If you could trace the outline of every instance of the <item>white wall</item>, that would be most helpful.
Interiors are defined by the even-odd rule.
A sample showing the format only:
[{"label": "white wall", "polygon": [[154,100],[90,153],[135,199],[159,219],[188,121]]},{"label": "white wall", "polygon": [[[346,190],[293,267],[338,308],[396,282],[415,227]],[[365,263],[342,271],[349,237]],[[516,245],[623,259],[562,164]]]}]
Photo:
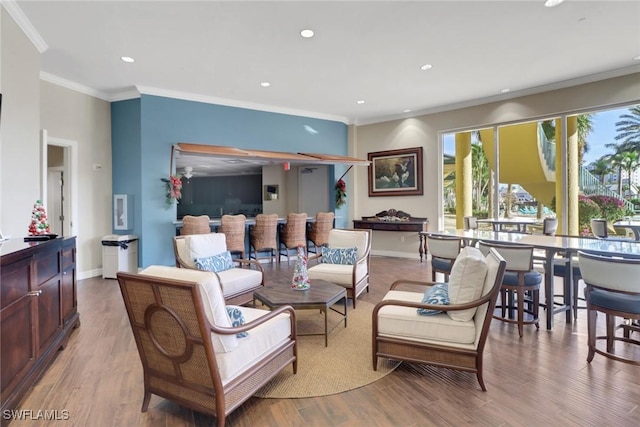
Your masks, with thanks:
[{"label": "white wall", "polygon": [[0,228],[5,236],[21,238],[27,235],[33,205],[40,196],[40,174],[39,115],[40,93],[39,85],[40,55],[37,50],[15,23],[8,13],[0,7],[1,23],[0,34],[1,56],[0,87],[3,93],[1,126],[2,140],[0,150]]},{"label": "white wall", "polygon": [[[110,103],[42,80],[39,85],[41,93],[40,112],[40,126],[48,131],[48,136],[77,142],[78,172],[77,180],[78,188],[78,224],[73,224],[77,234],[78,266],[78,277],[82,278],[98,274],[102,265],[102,251],[101,240],[104,235],[111,234],[112,185],[111,156],[111,126]],[[94,163],[102,166],[99,170],[93,170]]]},{"label": "white wall", "polygon": [[[635,104],[640,102],[640,72],[624,76],[568,88],[474,107],[356,127],[350,130],[349,145],[349,154],[366,160],[368,152],[422,146],[424,150],[424,196],[368,197],[368,177],[366,168],[355,168],[355,194],[352,200],[353,218],[373,215],[379,211],[394,208],[419,217],[428,217],[430,221],[429,228],[433,230],[440,228],[439,219],[441,200],[441,151],[438,133],[463,128],[477,128],[495,124],[552,116],[568,112],[593,110],[607,106]],[[402,233],[374,231],[372,254],[400,255],[417,258],[418,238],[416,233],[406,235],[405,242],[401,242]]]}]

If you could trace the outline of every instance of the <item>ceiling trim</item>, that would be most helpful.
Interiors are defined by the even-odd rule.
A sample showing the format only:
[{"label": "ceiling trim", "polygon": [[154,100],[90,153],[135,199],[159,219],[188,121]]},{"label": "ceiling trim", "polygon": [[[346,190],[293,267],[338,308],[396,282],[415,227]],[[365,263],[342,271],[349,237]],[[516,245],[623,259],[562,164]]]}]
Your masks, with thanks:
[{"label": "ceiling trim", "polygon": [[140,94],[144,94],[191,101],[255,110],[283,114],[298,116],[341,122],[347,124],[352,124],[347,117],[341,116],[331,115],[270,105],[240,101],[229,99],[177,91],[138,85],[135,86]]},{"label": "ceiling trim", "polygon": [[101,99],[105,101],[112,101],[109,96],[105,93],[84,85],[68,80],[62,78],[46,72],[42,71],[40,73],[40,79],[56,85],[60,86],[94,97]]},{"label": "ceiling trim", "polygon": [[1,0],[0,2],[5,9],[28,38],[36,48],[41,55],[48,49],[48,45],[24,13],[15,0]]}]

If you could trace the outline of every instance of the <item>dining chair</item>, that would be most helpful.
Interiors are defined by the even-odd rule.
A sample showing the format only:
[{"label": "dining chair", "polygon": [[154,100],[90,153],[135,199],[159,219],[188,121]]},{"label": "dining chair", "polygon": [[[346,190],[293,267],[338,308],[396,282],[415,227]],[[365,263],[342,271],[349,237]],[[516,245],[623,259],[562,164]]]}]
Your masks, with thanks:
[{"label": "dining chair", "polygon": [[448,280],[453,265],[463,246],[463,241],[460,237],[452,236],[434,235],[428,234],[427,239],[428,249],[431,254],[432,281],[436,282],[436,273],[440,273],[444,274],[444,282]]},{"label": "dining chair", "polygon": [[593,235],[598,238],[604,239],[608,238],[607,220],[605,219],[594,218],[590,220],[591,231]]},{"label": "dining chair", "polygon": [[[640,276],[640,259],[634,259],[602,256],[579,251],[578,255],[582,277],[585,284],[585,298],[587,302],[588,344],[588,363],[592,361],[596,353],[600,354],[611,359],[640,366],[640,340],[631,338],[631,332],[640,332],[640,289],[637,284]],[[606,317],[606,335],[596,335],[597,313],[603,313]],[[622,342],[626,344],[623,348],[615,349],[615,342]],[[622,323],[616,325],[616,316],[627,320]],[[601,340],[606,342],[605,348],[596,344]],[[616,334],[617,329],[622,329],[622,336]]]},{"label": "dining chair", "polygon": [[558,226],[558,219],[554,217],[546,217],[548,218],[544,218],[543,223],[542,234],[552,236],[556,234]]},{"label": "dining chair", "polygon": [[[517,323],[519,336],[523,337],[524,324],[534,324],[539,330],[539,299],[540,287],[543,280],[542,274],[533,269],[533,246],[526,245],[500,244],[479,241],[478,246],[482,253],[487,255],[492,247],[506,260],[506,271],[502,281],[500,302],[501,316],[494,315],[494,318],[509,323]],[[513,320],[513,312],[516,308],[517,317]],[[529,319],[524,319],[526,314],[530,315]],[[514,293],[517,298],[514,305]],[[524,294],[529,294],[526,300]]]},{"label": "dining chair", "polygon": [[467,230],[477,230],[478,228],[478,218],[474,216],[465,216],[463,219],[464,229]]}]

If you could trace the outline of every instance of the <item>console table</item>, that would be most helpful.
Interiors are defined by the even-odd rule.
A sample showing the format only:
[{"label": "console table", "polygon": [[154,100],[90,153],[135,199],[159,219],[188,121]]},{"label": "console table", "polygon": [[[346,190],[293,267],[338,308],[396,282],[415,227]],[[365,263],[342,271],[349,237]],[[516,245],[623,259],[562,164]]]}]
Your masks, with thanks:
[{"label": "console table", "polygon": [[364,217],[360,220],[353,220],[354,228],[359,229],[367,229],[383,231],[416,232],[419,234],[419,252],[421,263],[423,258],[423,254],[427,254],[427,245],[426,240],[421,232],[428,232],[428,218],[418,217],[413,217],[405,212],[391,209],[389,210],[380,212],[374,216]]},{"label": "console table", "polygon": [[[80,323],[77,306],[76,253],[76,237],[68,237],[39,242],[24,242],[20,239],[14,239],[0,243],[0,333],[1,408],[3,413],[16,408],[22,398],[52,362],[58,350],[65,347],[71,333]],[[2,425],[8,424],[8,420],[3,419]]]}]

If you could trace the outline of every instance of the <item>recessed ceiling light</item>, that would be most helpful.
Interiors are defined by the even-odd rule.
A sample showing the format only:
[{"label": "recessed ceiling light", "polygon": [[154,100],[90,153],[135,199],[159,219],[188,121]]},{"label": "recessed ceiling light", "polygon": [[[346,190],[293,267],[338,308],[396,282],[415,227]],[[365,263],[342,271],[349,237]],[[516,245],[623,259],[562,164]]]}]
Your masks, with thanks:
[{"label": "recessed ceiling light", "polygon": [[632,60],[637,61],[639,61],[640,59],[640,55],[633,57]]},{"label": "recessed ceiling light", "polygon": [[420,69],[424,71],[427,70],[431,69],[432,67],[432,65],[430,64],[425,64],[420,67]]},{"label": "recessed ceiling light", "polygon": [[270,83],[265,81],[266,82],[262,82],[260,83],[262,87],[269,87],[271,84]]},{"label": "recessed ceiling light", "polygon": [[314,35],[315,34],[313,30],[307,29],[305,29],[301,31],[300,34],[303,38],[312,38]]},{"label": "recessed ceiling light", "polygon": [[406,109],[402,111],[405,113],[411,112],[411,110],[410,109]]},{"label": "recessed ceiling light", "polygon": [[135,59],[131,57],[127,56],[122,56],[121,59],[122,61],[127,63],[131,63],[135,62]]},{"label": "recessed ceiling light", "polygon": [[509,88],[503,88],[505,89],[501,89],[500,92],[502,93],[506,93],[510,92],[511,89]]},{"label": "recessed ceiling light", "polygon": [[363,104],[366,102],[363,100],[359,100],[355,102],[358,104]]},{"label": "recessed ceiling light", "polygon": [[554,7],[562,3],[565,0],[546,0],[544,4],[545,7]]}]

